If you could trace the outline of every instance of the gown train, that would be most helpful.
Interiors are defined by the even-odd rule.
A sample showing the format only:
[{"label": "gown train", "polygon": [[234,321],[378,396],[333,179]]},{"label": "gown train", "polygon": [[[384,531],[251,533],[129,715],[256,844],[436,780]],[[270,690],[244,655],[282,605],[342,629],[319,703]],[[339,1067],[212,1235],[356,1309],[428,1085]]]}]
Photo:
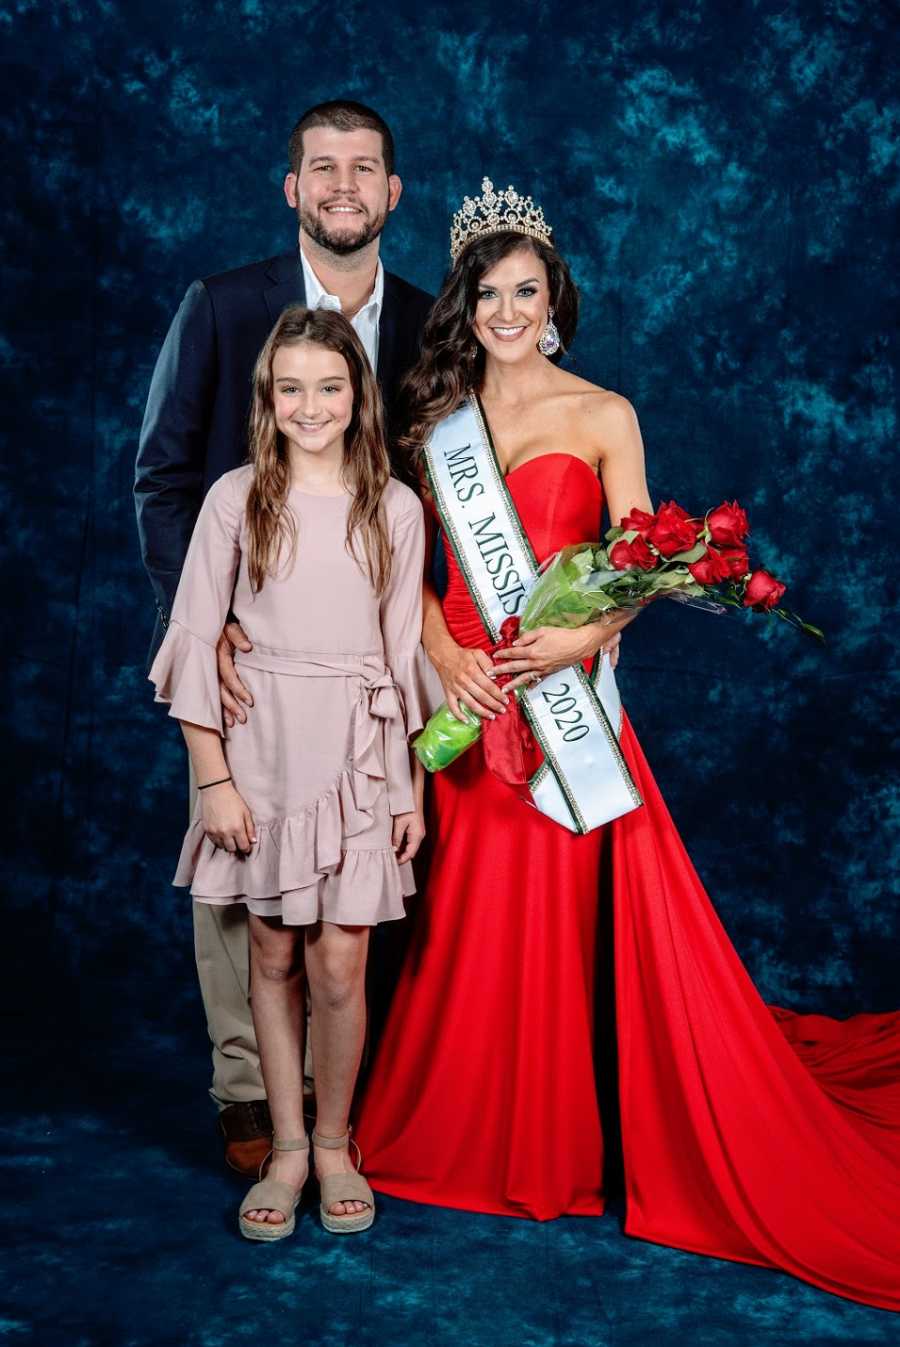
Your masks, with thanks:
[{"label": "gown train", "polygon": [[[765,1006],[738,957],[681,842],[626,714],[620,744],[644,801],[642,808],[579,838],[522,803],[487,771],[479,744],[434,779],[433,854],[428,884],[362,1103],[357,1132],[372,1187],[410,1200],[535,1219],[603,1213],[603,1139],[594,1069],[599,882],[601,851],[611,849],[616,1045],[627,1234],[692,1251],[784,1270],[825,1290],[886,1309],[900,1310],[900,1014],[860,1015],[841,1021]],[[567,544],[597,537],[603,489],[583,460],[550,452],[510,472],[507,485],[539,561]],[[490,647],[487,636],[448,547],[449,584],[443,603],[447,624],[460,645]]]}]

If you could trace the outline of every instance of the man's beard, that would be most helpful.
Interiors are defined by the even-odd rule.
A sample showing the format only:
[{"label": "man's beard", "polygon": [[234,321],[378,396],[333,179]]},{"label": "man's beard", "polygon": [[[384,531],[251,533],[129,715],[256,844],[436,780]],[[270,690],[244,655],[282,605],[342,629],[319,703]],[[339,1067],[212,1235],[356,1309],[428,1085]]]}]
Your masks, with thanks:
[{"label": "man's beard", "polygon": [[329,230],[321,216],[298,206],[298,219],[303,230],[313,241],[324,249],[340,256],[346,256],[362,249],[379,236],[384,227],[388,213],[386,205],[382,212],[370,219],[362,207],[363,212],[355,229],[351,229],[345,226],[338,226]]}]

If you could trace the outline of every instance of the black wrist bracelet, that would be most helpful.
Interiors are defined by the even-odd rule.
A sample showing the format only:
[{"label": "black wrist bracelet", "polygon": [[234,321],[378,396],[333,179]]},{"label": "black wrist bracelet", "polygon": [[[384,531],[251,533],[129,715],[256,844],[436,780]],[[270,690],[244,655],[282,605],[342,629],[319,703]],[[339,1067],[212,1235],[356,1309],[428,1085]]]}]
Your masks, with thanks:
[{"label": "black wrist bracelet", "polygon": [[197,789],[200,791],[210,788],[214,786],[232,781],[232,776],[228,776],[219,780],[202,785],[198,785]]}]

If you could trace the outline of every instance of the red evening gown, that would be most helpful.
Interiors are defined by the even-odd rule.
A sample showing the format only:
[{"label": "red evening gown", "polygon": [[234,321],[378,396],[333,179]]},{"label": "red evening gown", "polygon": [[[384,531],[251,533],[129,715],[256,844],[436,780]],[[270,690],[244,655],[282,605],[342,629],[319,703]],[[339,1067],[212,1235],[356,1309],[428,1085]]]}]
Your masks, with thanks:
[{"label": "red evening gown", "polygon": [[[434,778],[433,852],[428,886],[365,1095],[356,1132],[373,1188],[412,1201],[536,1219],[603,1213],[603,1144],[595,1081],[594,1028],[599,866],[602,846],[611,845],[619,1105],[627,1202],[626,1233],[684,1249],[787,1271],[829,1291],[887,1309],[900,1309],[900,1015],[859,1015],[842,1022],[765,1006],[712,909],[625,715],[620,744],[644,801],[643,807],[586,836],[577,837],[520,801],[486,770],[479,744]],[[539,562],[564,545],[598,536],[603,488],[585,463],[567,454],[547,454],[510,472],[508,486]],[[489,647],[489,641],[448,547],[449,583],[443,608],[450,631],[461,645]]]}]

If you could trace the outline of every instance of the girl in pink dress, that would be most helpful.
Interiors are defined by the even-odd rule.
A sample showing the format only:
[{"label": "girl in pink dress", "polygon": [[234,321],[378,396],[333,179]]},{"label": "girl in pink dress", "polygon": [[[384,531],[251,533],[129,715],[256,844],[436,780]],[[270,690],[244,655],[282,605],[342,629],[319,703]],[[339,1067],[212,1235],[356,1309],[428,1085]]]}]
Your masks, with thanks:
[{"label": "girl in pink dress", "polygon": [[[335,1233],[366,1229],[374,1218],[374,1196],[349,1155],[348,1115],[365,1034],[364,975],[370,926],[404,916],[404,897],[413,892],[410,862],[423,837],[421,767],[412,768],[408,740],[427,719],[420,645],[424,523],[416,495],[390,476],[378,390],[359,339],[341,314],[292,307],[283,313],[262,351],[255,370],[248,465],[227,473],[210,488],[198,518],[164,641],[150,672],[157,696],[181,723],[198,782],[198,803],[174,878],[202,903],[246,905],[250,927],[252,1011],[275,1134],[271,1168],[240,1205],[240,1230],[249,1239],[276,1240],[292,1233],[310,1148],[303,1117],[303,1037],[308,980],[318,1108],[313,1140],[324,1226]],[[256,709],[245,721],[223,731],[215,645],[231,608],[253,647],[235,657]]]}]

